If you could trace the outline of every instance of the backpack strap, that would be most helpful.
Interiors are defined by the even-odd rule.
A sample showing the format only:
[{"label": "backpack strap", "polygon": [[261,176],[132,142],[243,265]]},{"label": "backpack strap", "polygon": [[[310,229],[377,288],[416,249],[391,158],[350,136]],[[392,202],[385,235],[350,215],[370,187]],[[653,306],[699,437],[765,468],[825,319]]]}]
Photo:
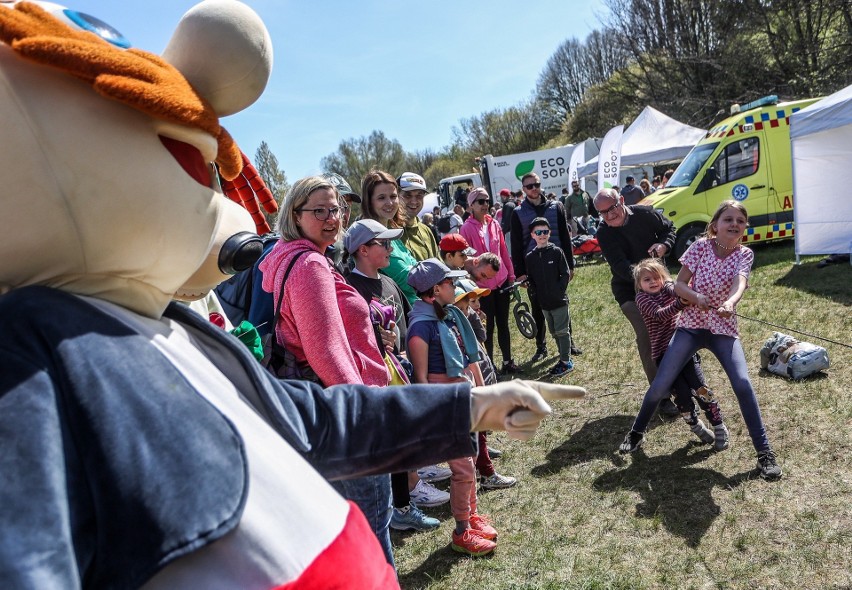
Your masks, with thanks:
[{"label": "backpack strap", "polygon": [[272,327],[271,332],[273,339],[277,342],[277,333],[276,331],[278,322],[280,315],[280,311],[283,300],[285,286],[290,273],[291,272],[296,261],[301,255],[311,251],[308,249],[304,249],[295,253],[288,266],[285,272],[279,294],[279,300],[277,305]]}]

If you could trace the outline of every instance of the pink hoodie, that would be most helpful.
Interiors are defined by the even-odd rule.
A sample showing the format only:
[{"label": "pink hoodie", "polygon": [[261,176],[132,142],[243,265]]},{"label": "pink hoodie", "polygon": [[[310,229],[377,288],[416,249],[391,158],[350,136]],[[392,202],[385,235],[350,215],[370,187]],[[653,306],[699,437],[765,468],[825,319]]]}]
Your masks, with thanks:
[{"label": "pink hoodie", "polygon": [[363,384],[373,386],[388,386],[389,380],[387,368],[377,346],[367,304],[363,297],[334,270],[328,260],[310,240],[301,239],[289,242],[279,241],[261,263],[259,267],[263,274],[262,288],[273,294],[276,308],[284,274],[293,255],[301,250],[310,249],[297,260],[287,280],[277,331],[278,340],[301,361],[306,360],[325,386],[341,384]]},{"label": "pink hoodie", "polygon": [[[495,277],[478,283],[478,287],[487,288],[493,290],[501,287],[508,277],[510,283],[515,281],[515,273],[501,227],[489,214],[485,216],[485,225],[479,222],[472,214],[464,223],[460,229],[460,233],[468,243],[479,255],[489,251],[497,255],[501,262],[501,267]],[[484,235],[487,230],[490,242],[487,249],[485,245]]]}]

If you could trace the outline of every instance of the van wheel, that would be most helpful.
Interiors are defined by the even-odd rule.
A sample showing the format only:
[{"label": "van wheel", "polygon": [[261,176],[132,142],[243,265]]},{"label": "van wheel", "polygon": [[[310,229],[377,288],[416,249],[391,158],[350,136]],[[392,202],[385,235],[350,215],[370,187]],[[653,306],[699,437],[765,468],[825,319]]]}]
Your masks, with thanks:
[{"label": "van wheel", "polygon": [[691,244],[695,242],[698,237],[704,232],[704,228],[693,225],[694,226],[689,226],[678,232],[674,248],[674,259],[677,260],[681,257]]}]

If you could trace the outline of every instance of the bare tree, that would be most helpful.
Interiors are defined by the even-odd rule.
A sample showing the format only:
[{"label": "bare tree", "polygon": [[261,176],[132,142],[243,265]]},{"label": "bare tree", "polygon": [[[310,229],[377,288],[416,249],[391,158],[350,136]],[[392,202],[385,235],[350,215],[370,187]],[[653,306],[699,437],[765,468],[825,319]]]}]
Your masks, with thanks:
[{"label": "bare tree", "polygon": [[401,173],[406,161],[406,155],[400,143],[396,140],[387,138],[382,131],[375,130],[368,136],[347,139],[341,142],[337,152],[322,158],[321,165],[325,171],[335,172],[343,176],[353,188],[359,187],[363,177],[371,168],[377,168],[395,174]]},{"label": "bare tree", "polygon": [[496,155],[507,154],[537,150],[550,139],[559,133],[559,118],[555,111],[547,104],[536,100],[532,100],[506,109],[497,109],[484,113],[479,116],[461,120],[458,127],[452,128],[453,144],[458,148],[474,156],[479,156],[491,153]]}]

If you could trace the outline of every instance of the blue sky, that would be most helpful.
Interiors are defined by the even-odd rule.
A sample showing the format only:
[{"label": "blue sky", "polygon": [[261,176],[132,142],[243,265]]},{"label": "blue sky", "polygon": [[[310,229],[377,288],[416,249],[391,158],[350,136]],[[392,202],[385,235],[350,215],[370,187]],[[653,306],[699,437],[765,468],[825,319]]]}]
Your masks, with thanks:
[{"label": "blue sky", "polygon": [[[508,107],[528,98],[545,63],[562,41],[572,36],[582,40],[594,29],[600,28],[599,19],[606,11],[599,0],[477,0],[410,2],[385,0],[341,1],[246,0],[268,27],[274,46],[274,70],[265,94],[252,107],[222,121],[250,158],[262,140],[268,143],[290,181],[320,171],[320,159],[336,150],[342,139],[367,135],[377,128],[409,150],[439,149],[450,143],[452,127],[461,120],[495,108]],[[197,2],[190,0],[66,0],[68,7],[96,16],[118,29],[137,47],[161,53],[181,15]]]}]

